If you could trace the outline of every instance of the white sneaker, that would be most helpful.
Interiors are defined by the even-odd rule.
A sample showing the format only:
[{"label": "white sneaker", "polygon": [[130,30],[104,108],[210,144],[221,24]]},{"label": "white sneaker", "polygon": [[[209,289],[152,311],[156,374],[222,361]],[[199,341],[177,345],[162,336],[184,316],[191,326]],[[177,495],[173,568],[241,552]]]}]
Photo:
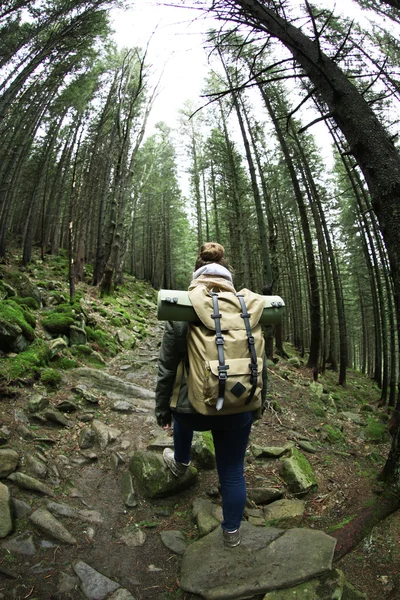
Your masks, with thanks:
[{"label": "white sneaker", "polygon": [[174,476],[179,477],[184,475],[190,463],[186,464],[176,461],[174,457],[174,451],[169,448],[165,448],[163,452],[163,459],[166,465],[170,470]]},{"label": "white sneaker", "polygon": [[225,546],[230,547],[234,547],[238,546],[241,542],[240,529],[235,529],[237,530],[231,531],[223,530],[223,538]]}]

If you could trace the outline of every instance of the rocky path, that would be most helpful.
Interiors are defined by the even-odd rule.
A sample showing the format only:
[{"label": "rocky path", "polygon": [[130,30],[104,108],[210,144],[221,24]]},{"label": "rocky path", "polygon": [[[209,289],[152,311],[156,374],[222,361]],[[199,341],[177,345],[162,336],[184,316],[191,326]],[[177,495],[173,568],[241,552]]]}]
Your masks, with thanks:
[{"label": "rocky path", "polygon": [[[242,545],[232,551],[223,547],[219,527],[221,508],[212,453],[205,439],[197,437],[194,452],[195,466],[182,486],[163,466],[160,450],[171,443],[170,437],[160,434],[153,416],[153,400],[160,326],[156,326],[152,334],[135,349],[109,362],[105,370],[77,369],[69,372],[61,389],[51,397],[39,391],[29,394],[15,405],[8,404],[2,418],[0,458],[0,533],[2,552],[0,567],[0,599],[20,599],[161,600],[205,598],[211,600],[240,598],[346,600],[366,598],[348,585],[340,571],[332,570],[333,539],[321,532],[300,528],[305,508],[302,497],[314,484],[302,474],[295,484],[267,476],[271,460],[282,460],[288,471],[293,459],[294,443],[265,447],[263,425],[255,428],[246,469],[249,483],[249,499]],[[303,439],[304,448],[309,452],[315,451],[311,440]],[[290,493],[290,485],[305,485],[301,491]]]}]

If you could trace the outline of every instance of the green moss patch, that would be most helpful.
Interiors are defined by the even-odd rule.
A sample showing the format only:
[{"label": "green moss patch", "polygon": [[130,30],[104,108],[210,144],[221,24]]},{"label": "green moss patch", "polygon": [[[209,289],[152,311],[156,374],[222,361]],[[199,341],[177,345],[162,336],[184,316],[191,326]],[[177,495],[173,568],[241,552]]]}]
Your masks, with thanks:
[{"label": "green moss patch", "polygon": [[10,382],[32,377],[36,378],[40,372],[47,364],[49,357],[49,350],[47,345],[42,339],[36,339],[29,347],[26,351],[22,352],[14,357],[7,357],[0,360],[0,378]]},{"label": "green moss patch", "polygon": [[61,382],[62,377],[58,370],[51,368],[47,368],[42,371],[40,379],[43,384],[49,389],[57,389]]},{"label": "green moss patch", "polygon": [[[32,341],[35,336],[33,326],[29,323],[35,323],[34,317],[28,314],[28,312],[23,310],[14,300],[2,300],[0,303],[0,321],[17,325],[21,329],[24,336],[27,340]],[[33,322],[31,318],[31,317],[33,317]]]},{"label": "green moss patch", "polygon": [[111,356],[116,356],[118,349],[118,347],[112,335],[105,331],[104,330],[95,328],[88,326],[86,329],[87,337],[88,341],[93,342],[97,345],[101,352]]},{"label": "green moss patch", "polygon": [[13,297],[13,301],[19,305],[25,307],[27,307],[31,309],[36,310],[40,308],[40,304],[39,303],[35,298],[29,297]]}]

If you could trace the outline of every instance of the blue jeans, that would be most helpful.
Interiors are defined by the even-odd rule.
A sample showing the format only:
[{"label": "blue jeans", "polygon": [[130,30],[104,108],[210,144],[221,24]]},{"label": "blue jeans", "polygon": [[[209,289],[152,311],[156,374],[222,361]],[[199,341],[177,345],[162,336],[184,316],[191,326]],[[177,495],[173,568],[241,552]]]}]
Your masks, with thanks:
[{"label": "blue jeans", "polygon": [[246,502],[246,485],[244,475],[244,459],[253,419],[252,411],[233,415],[207,416],[199,414],[184,414],[173,411],[174,419],[174,452],[175,460],[182,463],[189,463],[191,458],[191,445],[194,431],[212,431],[215,450],[218,475],[221,488],[223,516],[222,528],[228,531],[232,531],[240,527]]}]

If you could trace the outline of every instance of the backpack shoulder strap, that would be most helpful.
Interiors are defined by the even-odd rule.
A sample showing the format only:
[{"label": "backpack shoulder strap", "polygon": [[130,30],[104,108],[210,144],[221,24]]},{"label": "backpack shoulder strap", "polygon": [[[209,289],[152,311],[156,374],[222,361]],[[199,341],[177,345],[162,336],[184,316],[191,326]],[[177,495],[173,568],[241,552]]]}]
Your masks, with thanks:
[{"label": "backpack shoulder strap", "polygon": [[222,409],[224,401],[225,387],[227,379],[227,371],[230,366],[225,364],[224,343],[224,339],[222,335],[221,324],[220,320],[222,315],[219,312],[218,297],[218,293],[211,292],[211,296],[213,305],[213,312],[211,317],[214,321],[215,325],[216,338],[215,340],[217,348],[219,365],[218,366],[218,398],[216,408],[218,411]]},{"label": "backpack shoulder strap", "polygon": [[249,366],[251,373],[250,377],[250,381],[252,388],[248,397],[246,400],[245,404],[249,404],[253,398],[257,387],[258,377],[257,355],[255,347],[255,342],[254,337],[252,333],[250,322],[250,315],[247,310],[245,300],[243,295],[238,293],[236,295],[240,303],[242,311],[240,315],[243,319],[245,324],[246,331],[251,359]]}]

